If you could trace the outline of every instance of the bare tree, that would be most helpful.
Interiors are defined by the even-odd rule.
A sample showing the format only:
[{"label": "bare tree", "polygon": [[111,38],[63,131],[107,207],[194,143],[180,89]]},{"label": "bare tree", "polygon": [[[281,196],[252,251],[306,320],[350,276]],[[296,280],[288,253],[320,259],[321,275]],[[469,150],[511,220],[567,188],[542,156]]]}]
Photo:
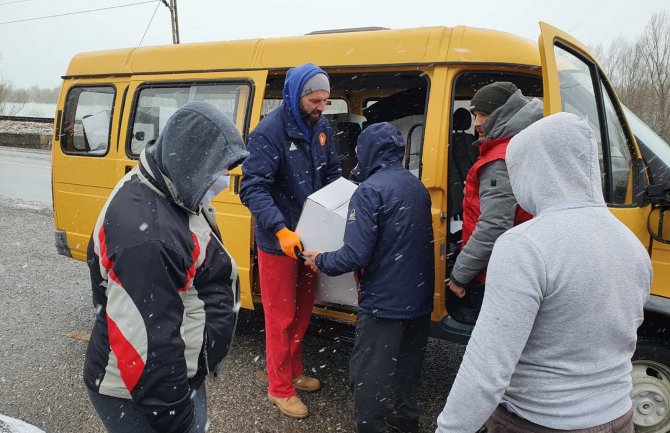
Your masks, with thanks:
[{"label": "bare tree", "polygon": [[665,133],[667,138],[670,131],[670,123],[667,111],[670,107],[670,15],[664,11],[654,14],[647,26],[640,42],[640,48],[649,79],[655,98],[655,109],[652,116],[650,112],[653,127]]},{"label": "bare tree", "polygon": [[9,81],[0,77],[0,115],[15,115],[23,109],[26,101],[17,94]]},{"label": "bare tree", "polygon": [[637,113],[642,112],[645,108],[645,102],[648,102],[646,95],[649,90],[649,81],[647,72],[644,66],[643,55],[638,43],[632,43],[627,41],[623,38],[619,37],[612,42],[608,53],[609,63],[608,67],[606,71],[611,80],[616,84],[618,95],[630,109]]},{"label": "bare tree", "polygon": [[630,42],[621,37],[613,40],[607,51],[597,46],[595,50],[599,54],[604,70],[610,79],[623,103],[631,109],[664,139],[670,142],[670,116],[666,113],[670,106],[670,14],[664,11],[654,14],[645,28],[640,38],[634,42]]}]

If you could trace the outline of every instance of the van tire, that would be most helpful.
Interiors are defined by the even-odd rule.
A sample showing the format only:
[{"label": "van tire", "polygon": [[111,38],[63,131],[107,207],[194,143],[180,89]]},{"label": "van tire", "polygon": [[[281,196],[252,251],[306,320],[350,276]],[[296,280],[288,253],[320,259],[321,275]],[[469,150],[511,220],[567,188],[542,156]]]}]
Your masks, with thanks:
[{"label": "van tire", "polygon": [[636,433],[666,433],[670,431],[670,342],[661,339],[645,338],[639,338],[633,360],[632,380],[633,386],[631,393],[631,398],[633,402],[633,419]]}]

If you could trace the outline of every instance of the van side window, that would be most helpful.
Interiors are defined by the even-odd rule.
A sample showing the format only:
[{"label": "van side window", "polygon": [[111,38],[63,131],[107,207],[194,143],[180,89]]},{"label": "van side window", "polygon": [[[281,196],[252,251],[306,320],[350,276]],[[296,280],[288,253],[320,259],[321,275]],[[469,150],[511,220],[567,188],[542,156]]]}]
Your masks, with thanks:
[{"label": "van side window", "polygon": [[66,100],[63,125],[60,141],[63,153],[91,156],[102,156],[106,154],[109,148],[110,139],[111,123],[115,93],[115,88],[111,86],[99,86],[94,87],[74,87],[69,90]]},{"label": "van side window", "polygon": [[609,142],[609,152],[611,164],[612,175],[612,186],[613,190],[612,199],[612,203],[617,204],[628,204],[632,203],[632,179],[630,178],[632,174],[632,159],[628,147],[629,145],[618,117],[613,103],[604,83],[601,82],[601,93],[603,96],[605,113]]},{"label": "van side window", "polygon": [[554,50],[557,59],[562,106],[564,111],[574,113],[587,121],[594,131],[598,147],[603,193],[607,204],[624,205],[632,203],[631,156],[627,139],[616,112],[614,104],[604,86],[599,80],[599,76],[596,65],[587,62],[563,47],[555,44]]},{"label": "van side window", "polygon": [[[428,92],[428,83],[425,78],[408,76],[403,83],[405,87],[400,87],[399,91],[391,92],[379,98],[365,98],[365,100],[376,99],[376,102],[367,105],[363,110],[366,121],[363,126],[365,127],[373,123],[388,122],[394,125],[400,132],[405,140],[405,155],[402,162],[404,167],[417,177],[421,177],[422,155]],[[376,87],[383,90],[383,85]],[[385,81],[388,77],[380,80]]]},{"label": "van side window", "polygon": [[146,145],[156,139],[161,132],[171,115],[180,107],[186,103],[196,101],[209,103],[219,109],[234,122],[239,132],[244,136],[248,121],[248,115],[251,91],[250,83],[232,83],[228,82],[214,83],[174,83],[157,85],[153,84],[140,87],[138,91],[132,116],[132,125],[127,146],[127,152],[130,157],[137,157]]},{"label": "van side window", "polygon": [[[332,126],[336,150],[341,163],[343,176],[348,179],[351,170],[358,164],[355,149],[359,134],[370,124],[382,122],[390,122],[399,129],[406,142],[405,157],[402,163],[404,167],[417,176],[421,176],[421,162],[424,134],[424,127],[427,104],[427,95],[428,81],[427,74],[415,71],[400,71],[374,72],[360,71],[347,73],[339,71],[329,73],[331,90],[324,116],[328,118]],[[274,71],[268,76],[262,111],[262,117],[281,105],[285,71]]]}]

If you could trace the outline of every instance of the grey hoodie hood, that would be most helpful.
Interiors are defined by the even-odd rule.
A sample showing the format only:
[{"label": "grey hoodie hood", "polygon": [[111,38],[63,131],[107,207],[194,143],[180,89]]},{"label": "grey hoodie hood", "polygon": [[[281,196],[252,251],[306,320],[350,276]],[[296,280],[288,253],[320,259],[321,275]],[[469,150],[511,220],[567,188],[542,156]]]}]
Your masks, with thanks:
[{"label": "grey hoodie hood", "polygon": [[526,128],[511,140],[506,152],[506,161],[512,188],[519,205],[533,215],[538,215],[549,210],[594,206],[605,206],[601,185],[601,173],[599,164],[597,144],[593,130],[586,122],[574,114],[562,112],[547,117]]},{"label": "grey hoodie hood", "polygon": [[214,106],[201,102],[191,102],[179,108],[168,120],[164,129],[154,144],[147,147],[140,159],[142,164],[147,163],[146,168],[162,187],[158,188],[176,204],[191,212],[198,212],[201,200],[209,188],[225,169],[229,169],[241,163],[249,154],[245,149],[244,141],[232,121]]},{"label": "grey hoodie hood", "polygon": [[530,100],[522,95],[521,90],[518,90],[510,96],[506,103],[493,111],[483,126],[484,131],[486,136],[486,140],[492,140],[501,138],[512,137],[533,123],[542,118],[543,114],[543,102],[536,98]]}]

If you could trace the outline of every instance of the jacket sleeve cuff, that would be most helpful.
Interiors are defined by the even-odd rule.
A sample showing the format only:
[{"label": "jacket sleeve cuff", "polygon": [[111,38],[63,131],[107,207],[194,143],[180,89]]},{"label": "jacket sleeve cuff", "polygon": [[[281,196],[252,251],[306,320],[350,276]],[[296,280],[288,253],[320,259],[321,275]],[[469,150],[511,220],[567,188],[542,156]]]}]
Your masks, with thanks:
[{"label": "jacket sleeve cuff", "polygon": [[283,229],[288,227],[283,223],[279,223],[272,228],[272,233],[276,236],[277,233]]},{"label": "jacket sleeve cuff", "polygon": [[452,272],[449,277],[452,282],[461,287],[464,287],[470,282],[464,283],[462,281],[455,277],[453,272]]},{"label": "jacket sleeve cuff", "polygon": [[319,270],[325,273],[325,271],[323,268],[323,264],[324,254],[326,253],[321,253],[317,255],[315,262]]}]

